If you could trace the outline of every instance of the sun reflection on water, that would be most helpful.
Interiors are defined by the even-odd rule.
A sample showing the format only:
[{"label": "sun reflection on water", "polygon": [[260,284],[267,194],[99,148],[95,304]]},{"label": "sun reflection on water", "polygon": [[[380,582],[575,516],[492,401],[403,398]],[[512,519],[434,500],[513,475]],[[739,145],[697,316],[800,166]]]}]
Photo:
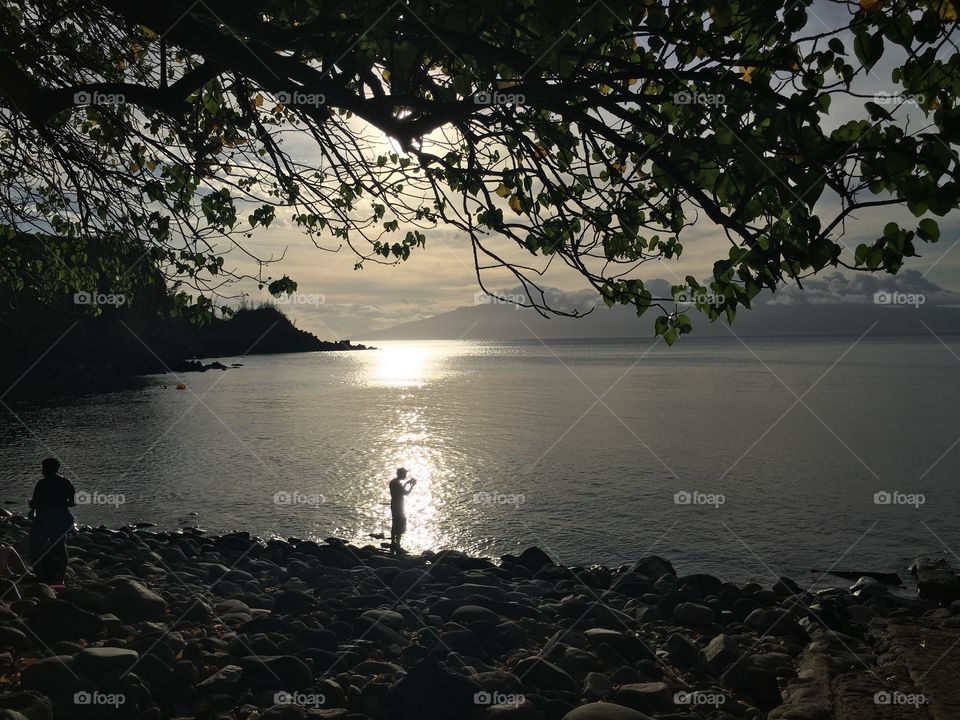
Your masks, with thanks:
[{"label": "sun reflection on water", "polygon": [[378,385],[390,387],[423,387],[431,378],[433,369],[432,354],[424,347],[413,344],[398,344],[390,346],[378,351],[377,364],[372,368],[371,379]]},{"label": "sun reflection on water", "polygon": [[409,476],[418,481],[406,499],[407,531],[403,538],[403,548],[412,553],[448,546],[452,538],[440,527],[449,509],[452,472],[444,452],[444,438],[432,424],[435,419],[424,404],[424,393],[446,374],[442,367],[443,353],[436,348],[414,343],[392,343],[376,351],[366,368],[364,384],[397,389],[395,404],[382,426],[382,433],[374,443],[376,449],[368,467],[371,477],[368,483],[363,512],[388,541],[390,531],[390,501],[388,483],[400,466],[406,468]]}]

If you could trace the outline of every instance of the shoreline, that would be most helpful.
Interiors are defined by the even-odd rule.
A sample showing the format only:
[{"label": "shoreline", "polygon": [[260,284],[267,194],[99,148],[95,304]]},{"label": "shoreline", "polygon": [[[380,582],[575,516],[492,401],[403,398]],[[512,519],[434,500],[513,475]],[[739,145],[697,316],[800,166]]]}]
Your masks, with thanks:
[{"label": "shoreline", "polygon": [[[831,588],[812,593],[785,577],[771,586],[731,583],[704,573],[679,573],[667,559],[649,555],[624,568],[560,566],[535,547],[494,562],[450,550],[392,557],[376,546],[353,546],[341,540],[259,540],[242,531],[214,536],[195,529],[171,532],[131,526],[118,529],[82,527],[68,539],[70,561],[65,589],[57,593],[42,584],[19,583],[23,599],[0,605],[0,706],[31,720],[70,718],[235,718],[245,720],[340,718],[347,720],[440,719],[627,720],[710,717],[793,720],[859,717],[834,713],[839,700],[878,703],[877,697],[924,697],[924,703],[951,702],[952,686],[933,671],[926,686],[919,673],[882,686],[871,676],[886,677],[878,649],[909,665],[912,645],[894,653],[888,650],[907,629],[960,638],[960,602],[932,595],[930,574],[924,598],[899,597],[876,581],[858,579],[849,590]],[[0,540],[21,549],[30,523],[17,515],[0,522]],[[837,685],[857,667],[852,656],[867,667],[855,694]],[[954,670],[947,645],[943,671]],[[951,585],[941,566],[938,583]]]}]

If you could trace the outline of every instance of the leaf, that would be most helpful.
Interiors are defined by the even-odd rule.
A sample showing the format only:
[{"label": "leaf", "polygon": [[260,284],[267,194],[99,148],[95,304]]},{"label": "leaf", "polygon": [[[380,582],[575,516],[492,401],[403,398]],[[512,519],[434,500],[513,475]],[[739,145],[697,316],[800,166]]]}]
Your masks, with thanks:
[{"label": "leaf", "polygon": [[755,72],[757,68],[752,66],[740,66],[740,71],[742,75],[742,80],[748,83],[752,83],[752,77]]},{"label": "leaf", "polygon": [[507,186],[502,183],[496,188],[495,192],[499,197],[504,198],[508,197],[511,193],[510,189],[506,187]]},{"label": "leaf", "polygon": [[860,0],[860,6],[862,10],[869,12],[874,12],[879,11],[880,7],[882,4],[882,0]]},{"label": "leaf", "polygon": [[879,32],[872,35],[865,32],[862,32],[856,35],[854,42],[854,50],[857,57],[865,68],[869,69],[873,67],[883,54],[884,50],[884,43],[882,35]]},{"label": "leaf", "polygon": [[929,218],[925,218],[919,222],[919,235],[924,239],[933,242],[939,241],[940,236],[940,230],[936,221]]},{"label": "leaf", "polygon": [[958,18],[958,14],[957,9],[952,0],[941,0],[934,5],[934,7],[942,19],[948,21],[956,21]]},{"label": "leaf", "polygon": [[523,205],[521,197],[518,195],[514,195],[509,201],[509,205],[512,210],[519,215],[523,213]]},{"label": "leaf", "polygon": [[261,107],[264,103],[264,99],[262,95],[258,93],[255,97],[254,100],[254,105],[257,107]]}]

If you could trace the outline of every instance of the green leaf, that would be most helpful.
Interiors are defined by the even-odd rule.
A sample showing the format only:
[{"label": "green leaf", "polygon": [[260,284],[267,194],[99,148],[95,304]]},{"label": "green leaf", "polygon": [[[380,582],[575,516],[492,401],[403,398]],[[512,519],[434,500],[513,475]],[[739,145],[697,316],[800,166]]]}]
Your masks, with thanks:
[{"label": "green leaf", "polygon": [[937,242],[940,238],[940,230],[938,224],[934,219],[926,218],[919,222],[918,233],[921,238],[930,242]]},{"label": "green leaf", "polygon": [[884,50],[884,41],[881,33],[869,34],[864,30],[856,35],[854,42],[854,51],[857,57],[865,68],[869,69],[873,67],[883,54]]}]

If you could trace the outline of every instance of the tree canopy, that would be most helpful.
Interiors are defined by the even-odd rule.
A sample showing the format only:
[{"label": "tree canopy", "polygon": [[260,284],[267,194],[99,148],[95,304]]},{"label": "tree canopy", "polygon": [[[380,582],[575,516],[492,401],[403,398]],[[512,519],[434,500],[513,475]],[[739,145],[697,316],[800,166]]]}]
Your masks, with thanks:
[{"label": "tree canopy", "polygon": [[[272,276],[272,257],[256,257],[248,240],[270,224],[289,223],[324,250],[354,251],[358,269],[371,262],[401,262],[424,246],[433,230],[449,227],[469,239],[480,285],[489,270],[513,272],[536,308],[550,312],[536,281],[557,260],[579,272],[607,302],[659,308],[655,330],[671,342],[690,329],[689,307],[729,320],[763,289],[794,283],[829,266],[867,272],[896,272],[919,245],[939,239],[938,217],[957,207],[960,73],[955,37],[957,14],[953,1],[833,0],[674,1],[475,0],[471,2],[280,0],[12,0],[0,7],[0,283],[5,291],[51,302],[82,289],[135,294],[140,273],[161,270],[181,291],[178,302],[207,310],[229,282],[243,276],[230,254],[245,254],[257,264],[253,277],[276,294],[296,288],[295,278]],[[641,264],[678,257],[691,227],[702,221],[717,229],[716,261],[711,283],[687,276],[668,298],[654,298],[635,274]],[[916,221],[887,224],[878,238],[847,248],[842,239],[857,211],[884,206],[905,208]],[[870,79],[883,57],[894,59],[889,77]],[[842,101],[846,117],[830,113]]]}]

